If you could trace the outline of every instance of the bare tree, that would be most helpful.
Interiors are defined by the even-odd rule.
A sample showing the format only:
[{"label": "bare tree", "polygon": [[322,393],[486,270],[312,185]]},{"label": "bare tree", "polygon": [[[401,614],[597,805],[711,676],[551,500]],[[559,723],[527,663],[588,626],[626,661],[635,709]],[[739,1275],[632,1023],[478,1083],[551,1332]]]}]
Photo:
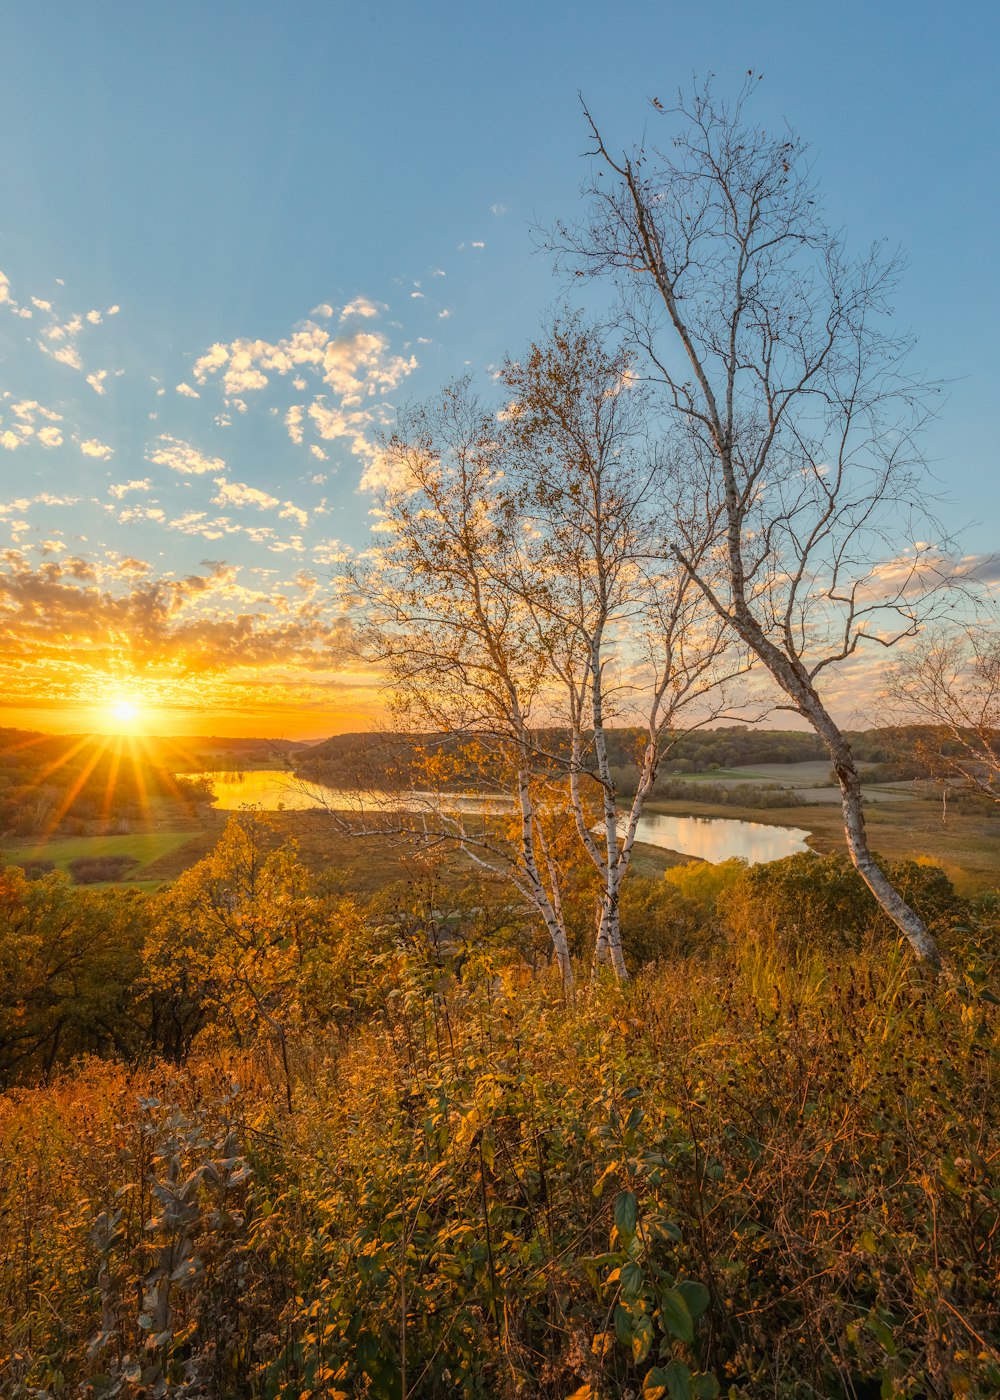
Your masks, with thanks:
[{"label": "bare tree", "polygon": [[924,753],[942,778],[956,780],[1000,804],[1000,636],[990,628],[971,627],[958,631],[932,631],[886,670],[883,697],[903,721],[929,724],[939,729],[944,742],[933,755]]},{"label": "bare tree", "polygon": [[[867,842],[859,778],[851,750],[823,695],[833,668],[866,646],[888,647],[917,631],[943,556],[928,546],[924,489],[914,437],[926,414],[927,388],[905,374],[908,341],[892,333],[886,320],[899,267],[876,249],[855,260],[822,217],[804,146],[792,132],[769,136],[746,118],[750,84],[732,106],[716,100],[706,85],[668,114],[657,102],[654,118],[672,123],[667,150],[643,144],[630,154],[614,155],[587,109],[597,171],[584,224],[558,228],[551,242],[578,274],[616,278],[624,321],[649,381],[657,386],[664,433],[684,463],[686,490],[672,498],[662,525],[666,551],[690,573],[715,611],[765,666],[781,694],[781,705],[808,720],[828,748],[841,788],[846,843],[852,860],[876,899],[923,960],[939,963],[935,940],[876,865]],[[713,549],[700,545],[706,519],[718,522]]]},{"label": "bare tree", "polygon": [[[626,977],[618,904],[644,806],[680,712],[696,707],[700,721],[717,714],[720,667],[734,649],[688,570],[655,549],[654,472],[645,456],[644,400],[624,354],[607,351],[598,332],[570,316],[500,375],[510,396],[498,414],[486,412],[463,384],[448,389],[437,403],[406,415],[383,451],[390,481],[377,506],[382,542],[353,574],[352,589],[369,655],[383,666],[405,722],[446,739],[466,764],[479,758],[475,780],[507,792],[516,816],[440,809],[433,832],[450,834],[479,865],[505,873],[542,916],[565,979],[571,978],[561,891],[566,861],[556,848],[560,816],[567,813],[600,884],[595,955]],[[629,723],[641,730],[634,797],[623,814],[608,742],[609,725]]]}]

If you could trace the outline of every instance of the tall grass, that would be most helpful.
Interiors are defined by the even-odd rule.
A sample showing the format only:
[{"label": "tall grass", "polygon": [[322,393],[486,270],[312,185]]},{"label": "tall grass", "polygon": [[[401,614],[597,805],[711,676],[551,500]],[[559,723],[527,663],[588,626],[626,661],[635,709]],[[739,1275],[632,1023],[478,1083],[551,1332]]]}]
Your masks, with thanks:
[{"label": "tall grass", "polygon": [[1000,1125],[998,1016],[973,938],[950,983],[930,983],[895,944],[865,938],[852,957],[746,936],[648,970],[626,989],[594,983],[568,1003],[549,976],[479,958],[455,973],[419,952],[381,957],[371,969],[373,1009],[367,1021],[303,1034],[292,1046],[295,1112],[288,1113],[276,1057],[265,1041],[245,1053],[207,1044],[183,1067],[125,1068],[92,1060],[48,1087],[12,1092],[0,1101],[0,1389],[5,1396],[162,1395],[218,1397],[451,1396],[992,1396],[1000,1392]]}]

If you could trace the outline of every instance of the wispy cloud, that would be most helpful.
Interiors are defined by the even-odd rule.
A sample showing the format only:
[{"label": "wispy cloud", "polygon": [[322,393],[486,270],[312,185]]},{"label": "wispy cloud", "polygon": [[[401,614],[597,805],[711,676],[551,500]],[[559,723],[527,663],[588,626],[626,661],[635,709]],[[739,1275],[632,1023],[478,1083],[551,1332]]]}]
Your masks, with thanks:
[{"label": "wispy cloud", "polygon": [[261,490],[239,482],[229,482],[222,478],[218,478],[215,483],[218,488],[217,494],[212,497],[213,503],[223,506],[246,507],[254,507],[261,510],[278,507],[280,503],[279,499]]},{"label": "wispy cloud", "polygon": [[122,499],[126,494],[134,492],[149,492],[153,488],[150,478],[130,480],[126,482],[115,484],[109,487],[109,494],[118,499]]},{"label": "wispy cloud", "polygon": [[[359,317],[367,319],[377,316],[380,308],[376,303],[363,296],[357,296],[342,309],[339,320],[342,322],[352,317]],[[332,315],[332,308],[326,307],[326,316]]]},{"label": "wispy cloud", "polygon": [[200,475],[210,473],[219,473],[225,471],[226,463],[222,458],[206,456],[188,442],[164,434],[159,437],[156,442],[147,449],[146,460],[155,465],[162,465],[183,475]]}]

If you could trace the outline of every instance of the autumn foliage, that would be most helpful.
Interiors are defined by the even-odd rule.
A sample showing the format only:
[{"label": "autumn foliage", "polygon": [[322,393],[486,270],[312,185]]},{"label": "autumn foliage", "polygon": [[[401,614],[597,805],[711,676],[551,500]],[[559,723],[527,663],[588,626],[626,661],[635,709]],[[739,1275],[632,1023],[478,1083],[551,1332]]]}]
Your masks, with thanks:
[{"label": "autumn foliage", "polygon": [[[952,978],[932,981],[874,919],[872,899],[846,861],[801,857],[764,868],[692,866],[632,885],[622,930],[636,976],[626,987],[582,977],[571,1001],[515,920],[466,904],[438,910],[415,889],[369,908],[333,895],[250,813],[234,821],[215,853],[159,897],[74,890],[54,876],[30,883],[5,870],[3,943],[31,953],[16,988],[5,982],[4,1037],[12,1045],[19,1020],[39,1026],[46,949],[63,945],[77,961],[75,983],[49,982],[49,1003],[79,1021],[65,1051],[5,1058],[9,1086],[0,1103],[0,1387],[4,1396],[394,1397],[754,1396],[992,1396],[1000,1385],[1000,1195],[995,913],[957,901],[936,870],[894,871],[950,952]],[[119,966],[94,934],[97,907],[118,932]],[[79,1038],[98,1013],[132,1037]]]}]

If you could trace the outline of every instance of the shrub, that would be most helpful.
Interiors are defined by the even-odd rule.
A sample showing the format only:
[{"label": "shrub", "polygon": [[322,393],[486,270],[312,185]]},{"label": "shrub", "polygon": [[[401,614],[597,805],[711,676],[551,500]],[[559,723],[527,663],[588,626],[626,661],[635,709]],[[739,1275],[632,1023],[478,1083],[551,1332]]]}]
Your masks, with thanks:
[{"label": "shrub", "polygon": [[[738,939],[772,942],[788,949],[827,947],[859,948],[866,933],[895,938],[897,933],[846,856],[800,853],[782,860],[748,867],[719,895],[715,906],[724,926]],[[946,933],[960,917],[961,904],[943,870],[906,860],[881,863],[894,886],[936,933]]]},{"label": "shrub", "polygon": [[731,858],[725,861],[716,863],[700,860],[691,861],[681,866],[672,867],[664,872],[663,880],[676,888],[688,899],[708,910],[713,910],[720,894],[740,878],[749,867],[743,858]]},{"label": "shrub", "polygon": [[90,884],[102,882],[113,882],[121,880],[125,873],[139,864],[137,857],[126,854],[109,854],[78,857],[67,864],[76,884]]}]

